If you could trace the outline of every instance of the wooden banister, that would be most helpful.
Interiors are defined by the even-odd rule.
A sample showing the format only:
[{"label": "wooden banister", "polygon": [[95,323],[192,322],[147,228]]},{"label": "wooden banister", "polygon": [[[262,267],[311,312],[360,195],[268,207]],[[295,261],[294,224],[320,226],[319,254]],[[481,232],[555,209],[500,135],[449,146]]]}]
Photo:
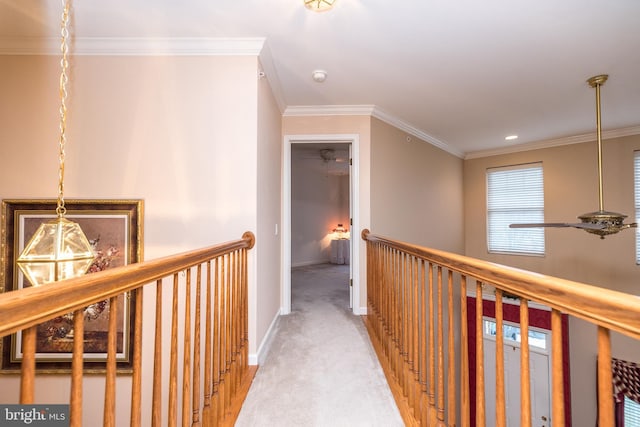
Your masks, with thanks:
[{"label": "wooden banister", "polygon": [[[361,236],[367,245],[367,314],[364,319],[372,341],[406,424],[436,426],[485,426],[488,411],[495,413],[495,426],[507,426],[506,411],[503,323],[505,319],[504,295],[521,300],[517,309],[520,332],[520,413],[518,422],[522,425],[533,425],[532,408],[529,328],[529,301],[549,307],[552,338],[550,346],[552,395],[549,399],[553,427],[565,425],[567,413],[564,380],[563,317],[572,316],[589,322],[597,327],[598,375],[598,418],[600,427],[613,427],[611,330],[635,339],[640,339],[640,298],[591,285],[548,276],[378,236],[363,229]],[[496,325],[495,373],[491,372],[495,386],[495,396],[485,396],[486,377],[485,366],[484,324],[485,308],[484,292],[486,286],[495,291],[495,321]],[[467,305],[467,283],[475,290],[474,305]],[[456,336],[460,338],[459,367],[455,366],[454,357]],[[474,374],[470,379],[470,350],[475,355]],[[459,309],[461,325],[454,331],[454,313]],[[460,304],[455,307],[453,295],[460,291]],[[456,408],[456,394],[460,395],[460,410]],[[470,400],[470,392],[475,393],[475,401]],[[459,391],[455,379],[459,374]],[[467,338],[473,332],[475,339]]]},{"label": "wooden banister", "polygon": [[[21,331],[22,363],[19,401],[23,404],[35,404],[37,368],[37,326],[45,322],[72,313],[74,329],[70,374],[70,426],[81,426],[83,422],[84,393],[83,382],[85,356],[84,333],[85,307],[108,300],[106,354],[103,373],[92,372],[92,376],[103,375],[104,389],[102,420],[103,426],[115,426],[122,399],[115,398],[117,391],[130,396],[130,426],[140,426],[145,418],[153,426],[169,425],[218,426],[233,425],[256,369],[248,367],[248,278],[247,251],[254,247],[255,237],[248,231],[238,240],[180,254],[106,270],[38,287],[30,287],[0,294],[0,338]],[[135,294],[135,317],[126,328],[131,340],[131,378],[129,390],[117,390],[117,362],[119,302]],[[143,328],[143,290],[147,286],[155,293],[154,312],[144,317],[151,321],[147,327],[154,342],[143,356],[142,340]],[[143,387],[142,358],[154,361],[150,367],[153,376],[148,387]],[[143,389],[150,391],[148,408],[141,407]],[[171,301],[163,304],[163,287],[166,292]],[[165,322],[170,333],[167,341],[163,334]],[[168,360],[168,370],[163,365],[163,358]],[[203,278],[206,284],[203,292]]]}]

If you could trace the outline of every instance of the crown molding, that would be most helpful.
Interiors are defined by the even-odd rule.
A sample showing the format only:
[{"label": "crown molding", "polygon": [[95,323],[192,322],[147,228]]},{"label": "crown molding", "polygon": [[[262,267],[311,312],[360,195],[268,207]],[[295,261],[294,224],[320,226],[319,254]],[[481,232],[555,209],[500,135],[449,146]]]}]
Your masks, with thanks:
[{"label": "crown molding", "polygon": [[375,108],[373,105],[323,105],[319,106],[288,106],[284,111],[283,116],[344,116],[348,115],[363,116],[372,116]]},{"label": "crown molding", "polygon": [[385,112],[373,105],[326,105],[324,106],[290,106],[285,109],[284,116],[315,116],[348,115],[361,115],[374,117],[405,132],[460,158],[464,158],[464,153],[428,134]]},{"label": "crown molding", "polygon": [[[76,37],[71,40],[70,54],[75,55],[137,56],[210,56],[225,55],[252,56],[259,55],[265,43],[265,38],[182,38],[160,37],[122,37],[118,38],[82,37]],[[0,55],[60,55],[60,39],[49,37],[0,38]]]},{"label": "crown molding", "polygon": [[391,125],[434,146],[439,148],[459,158],[464,158],[464,152],[422,131],[399,119],[383,111],[376,107],[372,116]]},{"label": "crown molding", "polygon": [[[540,149],[550,148],[575,144],[595,141],[597,136],[593,133],[573,136],[521,144],[489,150],[483,150],[467,153],[464,157],[465,160],[501,155]],[[640,126],[635,126],[631,127],[602,131],[602,139],[610,139],[635,135],[640,134]]]}]

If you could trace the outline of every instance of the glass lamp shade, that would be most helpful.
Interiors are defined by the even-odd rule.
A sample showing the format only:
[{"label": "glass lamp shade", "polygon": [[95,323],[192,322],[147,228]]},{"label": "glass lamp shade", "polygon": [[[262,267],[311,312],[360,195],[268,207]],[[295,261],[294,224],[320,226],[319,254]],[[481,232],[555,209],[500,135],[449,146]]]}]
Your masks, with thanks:
[{"label": "glass lamp shade", "polygon": [[91,245],[78,224],[59,216],[54,220],[41,224],[17,260],[17,264],[28,280],[33,286],[37,286],[56,281],[83,275],[91,265],[95,257]]},{"label": "glass lamp shade", "polygon": [[332,9],[335,2],[335,0],[304,0],[305,7],[311,10],[318,12],[328,11],[328,10]]}]

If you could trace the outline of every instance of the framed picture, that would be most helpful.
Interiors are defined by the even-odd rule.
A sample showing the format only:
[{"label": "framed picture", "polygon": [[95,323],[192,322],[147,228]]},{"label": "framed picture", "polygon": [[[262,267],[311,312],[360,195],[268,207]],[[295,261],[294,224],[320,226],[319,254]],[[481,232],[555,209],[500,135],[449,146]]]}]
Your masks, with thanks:
[{"label": "framed picture", "polygon": [[[143,200],[65,200],[66,218],[79,224],[92,246],[96,257],[86,274],[142,261],[143,255]],[[2,264],[3,272],[0,292],[10,292],[31,286],[16,264],[16,260],[41,223],[55,219],[57,200],[2,200]],[[73,314],[69,313],[37,326],[36,369],[42,373],[70,373],[73,341]],[[110,301],[106,300],[87,306],[84,311],[84,372],[100,372],[105,370],[109,308]],[[117,370],[123,373],[130,372],[132,365],[132,333],[135,316],[135,297],[133,293],[117,297]],[[18,332],[0,339],[0,373],[18,373],[22,360],[22,333]]]}]

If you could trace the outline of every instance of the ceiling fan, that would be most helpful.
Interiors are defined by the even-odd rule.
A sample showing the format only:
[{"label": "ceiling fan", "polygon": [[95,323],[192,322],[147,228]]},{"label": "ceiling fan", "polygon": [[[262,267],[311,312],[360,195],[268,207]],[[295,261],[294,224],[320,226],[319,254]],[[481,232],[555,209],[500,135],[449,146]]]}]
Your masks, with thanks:
[{"label": "ceiling fan", "polygon": [[624,229],[637,227],[637,223],[624,224],[624,220],[628,216],[620,213],[604,211],[603,192],[602,165],[601,111],[600,106],[600,87],[608,80],[608,75],[598,75],[587,80],[588,84],[596,90],[596,110],[598,165],[599,191],[599,210],[594,212],[586,213],[577,217],[582,221],[578,223],[548,223],[510,224],[510,228],[554,227],[572,227],[585,230],[590,233],[599,235],[603,240],[606,235],[614,234]]}]

